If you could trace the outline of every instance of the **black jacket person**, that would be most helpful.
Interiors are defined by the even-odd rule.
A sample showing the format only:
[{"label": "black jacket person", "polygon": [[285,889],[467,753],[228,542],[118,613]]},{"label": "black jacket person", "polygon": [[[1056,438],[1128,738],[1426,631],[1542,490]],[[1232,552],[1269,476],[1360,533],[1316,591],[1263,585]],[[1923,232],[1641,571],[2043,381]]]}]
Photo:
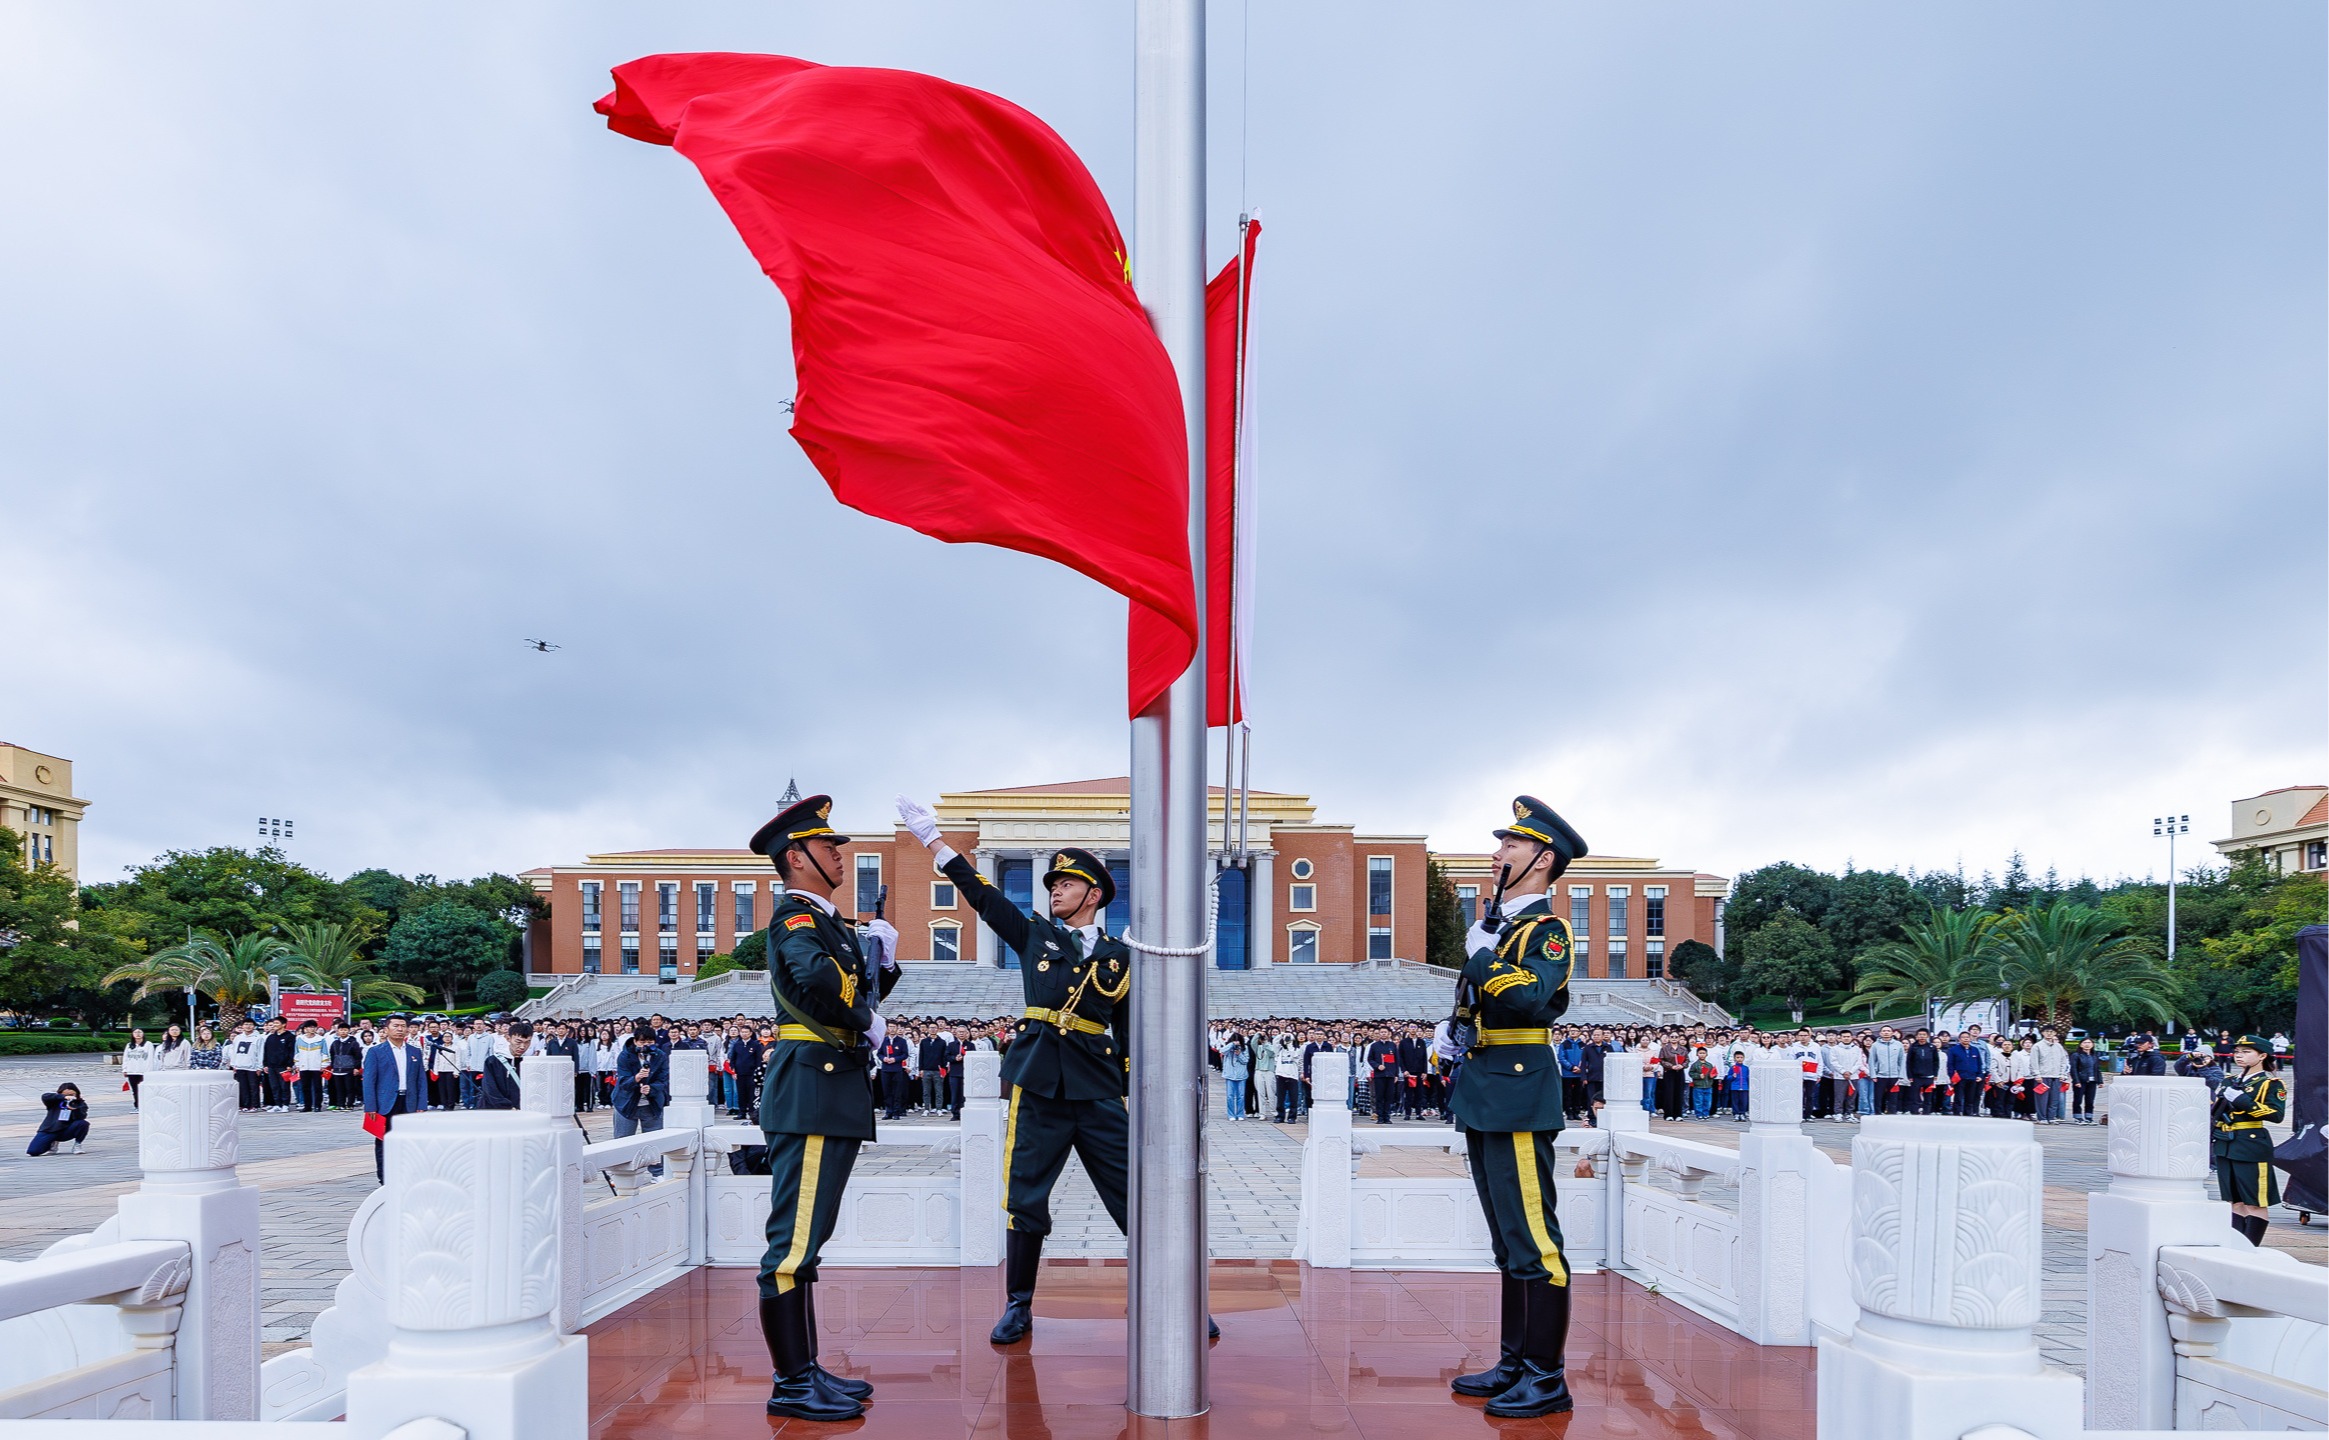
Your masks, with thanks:
[{"label": "black jacket person", "polygon": [[[1032,1329],[1031,1305],[1043,1239],[1051,1227],[1050,1193],[1072,1149],[1078,1157],[1119,1229],[1128,1227],[1129,1116],[1126,1106],[1132,958],[1130,949],[1096,923],[1115,894],[1113,878],[1096,856],[1072,846],[1056,852],[1041,885],[1045,899],[1036,915],[1025,914],[939,838],[936,819],[926,808],[900,798],[900,823],[931,849],[937,866],[1019,961],[1025,1007],[1002,1058],[1001,1073],[1008,1097],[1005,1145],[1007,1231],[1006,1310],[990,1338],[997,1344],[1015,1343]],[[1063,908],[1087,922],[1080,928],[1053,916]]]},{"label": "black jacket person", "polygon": [[1466,1139],[1471,1170],[1502,1279],[1502,1353],[1496,1367],[1451,1382],[1459,1393],[1489,1397],[1488,1415],[1519,1418],[1570,1410],[1564,1355],[1569,1312],[1568,1274],[1557,1216],[1553,1141],[1563,1124],[1562,1076],[1549,1028],[1568,1008],[1574,936],[1549,906],[1549,886],[1573,860],[1587,853],[1585,842],[1543,802],[1524,795],[1515,800],[1511,826],[1497,830],[1500,902],[1507,883],[1514,893],[1501,927],[1476,926],[1470,934],[1450,1032],[1470,1035],[1469,1050],[1459,1054],[1453,1038],[1442,1044],[1442,1058],[1461,1059],[1449,1105]]},{"label": "black jacket person", "polygon": [[854,928],[842,923],[829,897],[845,876],[839,851],[849,840],[829,827],[830,797],[817,794],[788,807],[754,834],[750,848],[771,858],[785,887],[769,920],[769,976],[781,1024],[766,1057],[758,1121],[766,1136],[772,1189],[766,1251],[759,1271],[760,1317],[775,1377],[768,1413],[826,1422],[855,1418],[871,1386],[833,1375],[818,1364],[813,1294],[820,1248],[830,1234],[860,1145],[874,1136],[873,1055],[884,1028],[875,1003],[896,984],[895,930],[876,920],[869,928],[883,954],[869,959]]}]

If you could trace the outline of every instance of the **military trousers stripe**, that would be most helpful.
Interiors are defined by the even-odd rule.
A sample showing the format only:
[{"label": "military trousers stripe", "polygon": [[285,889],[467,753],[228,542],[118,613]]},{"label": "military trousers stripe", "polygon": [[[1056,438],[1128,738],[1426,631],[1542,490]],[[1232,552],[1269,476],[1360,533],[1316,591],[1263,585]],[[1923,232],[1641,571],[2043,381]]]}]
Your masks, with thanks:
[{"label": "military trousers stripe", "polygon": [[772,1299],[789,1291],[797,1284],[814,1283],[821,1248],[831,1234],[861,1141],[827,1136],[772,1133],[767,1135],[771,1182],[771,1204],[766,1229],[767,1247],[758,1273],[761,1298]]},{"label": "military trousers stripe", "polygon": [[1569,1279],[1556,1207],[1554,1132],[1464,1132],[1473,1181],[1487,1222],[1495,1264],[1502,1273],[1517,1280],[1545,1279],[1564,1287]]},{"label": "military trousers stripe", "polygon": [[1109,1214],[1121,1230],[1128,1231],[1129,1113],[1122,1097],[1087,1100],[1056,1099],[1013,1087],[1006,1129],[1005,1202],[1010,1230],[1037,1236],[1047,1235],[1051,1227],[1050,1195],[1071,1151],[1079,1158]]}]

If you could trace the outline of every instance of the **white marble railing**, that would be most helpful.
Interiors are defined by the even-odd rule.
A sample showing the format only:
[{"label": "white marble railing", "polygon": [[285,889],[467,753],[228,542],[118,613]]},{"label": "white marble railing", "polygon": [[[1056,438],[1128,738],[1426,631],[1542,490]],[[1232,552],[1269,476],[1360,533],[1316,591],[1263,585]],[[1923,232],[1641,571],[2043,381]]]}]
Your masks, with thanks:
[{"label": "white marble railing", "polygon": [[15,1418],[173,1418],[172,1353],[192,1268],[190,1245],[176,1241],[133,1241],[94,1245],[0,1268],[0,1416]]},{"label": "white marble railing", "polygon": [[[1615,1102],[1600,1111],[1600,1127],[1559,1132],[1555,1208],[1572,1270],[1611,1267],[1762,1343],[1807,1344],[1819,1333],[1846,1334],[1857,1316],[1842,1270],[1851,1171],[1822,1155],[1801,1132],[1797,1072],[1783,1059],[1758,1068],[1752,1127],[1737,1149],[1650,1133],[1643,1111]],[[1485,1268],[1491,1249],[1473,1184],[1467,1175],[1403,1177],[1360,1175],[1360,1157],[1394,1147],[1431,1147],[1463,1156],[1466,1142],[1461,1132],[1358,1127],[1342,1103],[1349,1057],[1323,1054],[1313,1062],[1316,1095],[1303,1160],[1303,1201],[1294,1257],[1328,1268]],[[1605,1091],[1616,1098],[1638,1093],[1639,1055],[1612,1055],[1606,1060]],[[1735,1193],[1734,1204],[1717,1204],[1703,1193],[1710,1184]]]},{"label": "white marble railing", "polygon": [[2329,1430],[2329,1348],[2329,1272],[2280,1252],[2241,1245],[2163,1246],[2156,1279],[2175,1346],[2174,1421],[2176,1429]]}]

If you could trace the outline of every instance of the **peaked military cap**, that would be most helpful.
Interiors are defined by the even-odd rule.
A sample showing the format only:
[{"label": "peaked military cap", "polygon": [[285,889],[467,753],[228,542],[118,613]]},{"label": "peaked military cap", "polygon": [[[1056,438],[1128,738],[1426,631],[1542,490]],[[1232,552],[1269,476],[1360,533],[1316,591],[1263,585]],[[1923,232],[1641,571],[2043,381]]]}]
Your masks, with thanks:
[{"label": "peaked military cap", "polygon": [[850,844],[850,837],[836,833],[828,823],[832,801],[830,796],[819,794],[809,796],[786,808],[756,831],[749,842],[749,849],[774,859],[779,851],[798,841],[814,838],[827,838],[838,844]]},{"label": "peaked military cap", "polygon": [[1516,835],[1535,840],[1550,847],[1558,857],[1562,868],[1589,853],[1585,840],[1544,802],[1532,796],[1522,795],[1513,800],[1513,820],[1510,826],[1493,831],[1497,839],[1506,839]]},{"label": "peaked military cap", "polygon": [[2251,1033],[2241,1035],[2232,1042],[2231,1049],[2249,1048],[2269,1057],[2274,1053],[2271,1042],[2263,1036]]},{"label": "peaked military cap", "polygon": [[1089,851],[1076,847],[1068,847],[1055,852],[1051,866],[1043,877],[1042,883],[1047,890],[1054,880],[1063,876],[1080,879],[1096,886],[1100,891],[1102,909],[1112,904],[1116,893],[1115,883],[1107,866]]}]

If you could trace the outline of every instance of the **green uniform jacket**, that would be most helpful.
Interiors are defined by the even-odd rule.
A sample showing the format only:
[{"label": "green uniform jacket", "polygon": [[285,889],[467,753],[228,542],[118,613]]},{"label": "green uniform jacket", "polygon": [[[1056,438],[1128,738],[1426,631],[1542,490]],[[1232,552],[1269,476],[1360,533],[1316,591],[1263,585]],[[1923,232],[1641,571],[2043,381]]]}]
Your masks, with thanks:
[{"label": "green uniform jacket", "polygon": [[981,876],[970,861],[957,854],[942,869],[1006,946],[1018,953],[1026,1007],[1061,1010],[1073,1003],[1073,1014],[1108,1029],[1102,1033],[1062,1030],[1042,1021],[1020,1020],[1004,1053],[1001,1068],[1003,1083],[1064,1101],[1125,1097],[1129,1065],[1131,951],[1120,939],[1102,934],[1090,955],[1084,955],[1080,935],[1055,919],[1024,914]]},{"label": "green uniform jacket", "polygon": [[[769,922],[771,990],[846,1043],[842,1049],[817,1041],[779,1038],[765,1058],[766,1076],[760,1106],[760,1127],[767,1133],[817,1135],[864,1140],[874,1138],[874,1108],[870,1070],[871,1051],[861,1034],[871,1023],[877,993],[885,997],[897,981],[897,970],[877,971],[861,950],[854,929],[801,896],[786,891],[779,900]],[[778,1025],[798,1024],[779,1003]]]},{"label": "green uniform jacket", "polygon": [[[1465,965],[1461,978],[1473,1022],[1481,1031],[1547,1028],[1567,1010],[1573,941],[1568,924],[1554,916],[1540,898],[1509,916],[1494,948],[1475,951]],[[1457,1072],[1449,1103],[1460,1129],[1488,1132],[1557,1132],[1563,1128],[1563,1104],[1557,1053],[1552,1045],[1475,1045]]]},{"label": "green uniform jacket", "polygon": [[2243,1162],[2269,1162],[2273,1156],[2273,1143],[2265,1125],[2285,1119],[2287,1107],[2287,1089],[2280,1077],[2261,1071],[2243,1080],[2226,1082],[2239,1084],[2244,1092],[2241,1098],[2218,1098],[2213,1109],[2212,1157]]}]

